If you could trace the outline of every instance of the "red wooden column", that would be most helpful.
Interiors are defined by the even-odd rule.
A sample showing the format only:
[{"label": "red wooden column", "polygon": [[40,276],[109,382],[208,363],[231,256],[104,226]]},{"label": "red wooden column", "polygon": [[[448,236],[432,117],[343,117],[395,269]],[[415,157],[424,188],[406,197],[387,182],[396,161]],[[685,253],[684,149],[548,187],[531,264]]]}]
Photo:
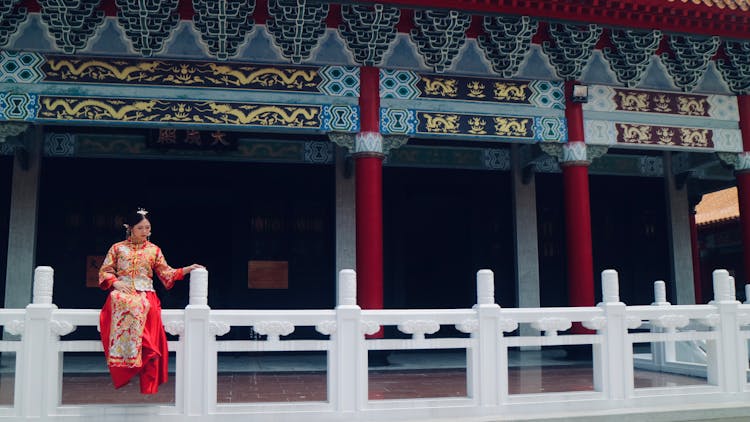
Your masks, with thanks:
[{"label": "red wooden column", "polygon": [[743,151],[740,155],[736,169],[740,217],[742,233],[744,270],[746,278],[745,283],[750,282],[750,95],[741,95],[737,96],[739,109],[740,126],[743,142]]},{"label": "red wooden column", "polygon": [[562,169],[564,184],[565,217],[566,229],[567,266],[569,306],[594,306],[594,281],[590,207],[587,148],[584,142],[584,130],[582,104],[571,101],[574,81],[565,81],[566,109],[565,113],[568,127],[568,142],[563,149]]},{"label": "red wooden column", "polygon": [[360,115],[360,130],[355,139],[354,155],[356,171],[356,256],[357,286],[357,302],[362,309],[383,309],[383,251],[382,206],[382,179],[383,143],[379,128],[380,95],[379,90],[379,68],[364,65],[360,70],[360,95],[359,99]]}]

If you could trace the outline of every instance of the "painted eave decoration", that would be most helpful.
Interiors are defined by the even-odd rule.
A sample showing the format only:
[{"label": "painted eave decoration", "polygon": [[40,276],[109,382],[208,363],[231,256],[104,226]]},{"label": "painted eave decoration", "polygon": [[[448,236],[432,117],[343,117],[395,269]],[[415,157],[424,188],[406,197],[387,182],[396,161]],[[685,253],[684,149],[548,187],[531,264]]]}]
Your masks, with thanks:
[{"label": "painted eave decoration", "polygon": [[[666,31],[708,35],[716,35],[746,39],[750,38],[750,1],[744,0],[560,0],[377,0],[381,3],[418,8],[447,8],[475,12],[533,16],[541,18],[554,19],[642,29],[658,29]],[[368,0],[368,4],[377,1]]]}]

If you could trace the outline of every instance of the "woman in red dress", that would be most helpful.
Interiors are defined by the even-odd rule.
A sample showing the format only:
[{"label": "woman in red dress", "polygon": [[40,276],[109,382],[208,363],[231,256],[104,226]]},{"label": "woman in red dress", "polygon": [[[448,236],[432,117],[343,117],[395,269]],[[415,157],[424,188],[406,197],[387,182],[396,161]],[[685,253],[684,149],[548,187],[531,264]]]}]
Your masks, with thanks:
[{"label": "woman in red dress", "polygon": [[109,250],[99,271],[99,287],[110,292],[100,314],[100,331],[106,359],[115,388],[123,387],[136,375],[140,374],[140,390],[142,394],[154,394],[158,392],[158,386],[168,379],[168,345],[161,317],[161,306],[153,287],[153,273],[157,274],[164,286],[169,289],[191,271],[202,266],[197,264],[175,270],[168,265],[160,248],[148,240],[152,227],[146,216],[148,212],[140,208],[126,219],[127,240],[114,244]]}]

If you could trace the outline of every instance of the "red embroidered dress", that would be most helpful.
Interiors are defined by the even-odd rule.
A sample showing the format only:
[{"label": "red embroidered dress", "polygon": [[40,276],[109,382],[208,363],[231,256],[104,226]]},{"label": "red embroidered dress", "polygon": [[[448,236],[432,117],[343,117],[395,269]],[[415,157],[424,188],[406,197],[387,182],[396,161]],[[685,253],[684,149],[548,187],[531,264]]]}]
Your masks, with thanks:
[{"label": "red embroidered dress", "polygon": [[[153,273],[155,272],[166,288],[170,289],[176,280],[181,280],[184,276],[182,269],[173,269],[167,263],[159,247],[150,242],[134,243],[128,240],[113,245],[108,252],[99,272],[99,284],[102,289],[111,290],[100,314],[100,331],[105,354],[115,388],[119,388],[127,384],[135,375],[140,374],[141,393],[152,394],[158,392],[158,386],[167,380],[168,345],[161,318],[160,302],[153,289]],[[111,288],[117,280],[132,283],[136,291],[136,294],[127,294]]]}]

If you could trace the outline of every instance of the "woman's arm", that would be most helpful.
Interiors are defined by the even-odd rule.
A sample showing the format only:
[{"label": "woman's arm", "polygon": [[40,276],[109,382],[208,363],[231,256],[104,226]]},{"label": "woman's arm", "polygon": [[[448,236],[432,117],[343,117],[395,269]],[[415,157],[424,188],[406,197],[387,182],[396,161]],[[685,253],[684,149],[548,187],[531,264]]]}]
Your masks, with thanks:
[{"label": "woman's arm", "polygon": [[160,248],[157,247],[155,263],[153,269],[156,274],[162,282],[166,289],[171,289],[176,281],[184,279],[185,273],[182,268],[178,269],[174,269],[168,265],[164,256]]},{"label": "woman's arm", "polygon": [[117,280],[115,267],[117,259],[115,246],[113,245],[109,250],[106,255],[102,265],[99,271],[99,287],[104,290],[109,290]]}]

